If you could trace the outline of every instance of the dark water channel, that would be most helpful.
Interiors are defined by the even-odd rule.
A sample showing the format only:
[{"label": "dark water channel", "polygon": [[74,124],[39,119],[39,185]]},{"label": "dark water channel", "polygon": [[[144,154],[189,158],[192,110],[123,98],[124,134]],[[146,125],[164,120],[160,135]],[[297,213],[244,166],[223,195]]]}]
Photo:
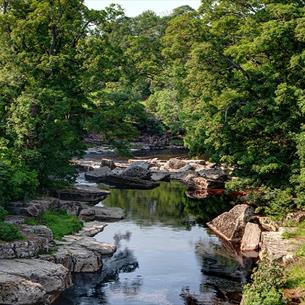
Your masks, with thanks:
[{"label": "dark water channel", "polygon": [[[206,228],[197,222],[203,222],[219,213],[219,209],[230,208],[222,202],[212,201],[207,202],[204,208],[204,202],[190,202],[184,195],[184,187],[178,182],[165,183],[153,190],[112,190],[111,194],[102,204],[111,207],[120,207],[125,209],[127,217],[122,221],[109,224],[104,231],[96,236],[97,241],[116,243],[118,249],[113,258],[107,259],[104,264],[103,271],[92,274],[80,274],[75,277],[75,285],[61,296],[56,305],[150,305],[209,304],[239,304],[240,299],[241,283],[245,281],[249,263],[240,257],[234,257],[234,250],[224,244]],[[201,218],[197,216],[200,212]]]}]

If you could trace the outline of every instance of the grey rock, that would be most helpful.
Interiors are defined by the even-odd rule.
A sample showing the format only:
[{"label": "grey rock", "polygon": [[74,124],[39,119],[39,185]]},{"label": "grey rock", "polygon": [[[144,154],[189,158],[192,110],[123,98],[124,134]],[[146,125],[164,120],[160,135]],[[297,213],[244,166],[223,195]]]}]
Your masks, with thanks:
[{"label": "grey rock", "polygon": [[28,258],[36,257],[42,253],[48,253],[54,244],[52,232],[47,227],[43,226],[33,226],[23,225],[20,227],[21,233],[25,236],[26,240],[20,240],[9,242],[4,242],[0,243],[0,259]]},{"label": "grey rock", "polygon": [[242,205],[237,205],[232,208],[229,212],[226,212],[220,215],[207,224],[214,232],[226,240],[232,242],[240,242],[243,236],[245,228],[247,223],[251,218],[254,214],[254,210],[251,206],[244,204],[240,204]]},{"label": "grey rock", "polygon": [[151,176],[150,170],[143,167],[135,165],[132,165],[128,167],[121,173],[122,178],[123,177],[144,179],[145,180],[149,180]]},{"label": "grey rock", "polygon": [[157,181],[155,182],[164,181],[169,181],[170,179],[170,174],[167,172],[154,172],[153,174],[152,172],[151,179],[153,181]]},{"label": "grey rock", "polygon": [[241,251],[254,251],[258,250],[261,236],[261,230],[259,226],[259,225],[252,223],[248,222],[246,225],[244,234],[241,241]]},{"label": "grey rock", "polygon": [[95,206],[97,207],[90,207],[82,210],[79,215],[80,218],[85,221],[92,221],[96,220],[101,221],[108,221],[119,220],[124,218],[124,211],[120,208],[111,208],[101,207]]},{"label": "grey rock", "polygon": [[[61,265],[38,259],[16,259],[14,260],[1,260],[0,269],[0,304],[18,304],[22,305],[29,304],[33,304],[39,302],[46,304],[53,301],[62,291],[71,286],[71,275],[68,269]],[[32,303],[29,302],[32,298]]]},{"label": "grey rock", "polygon": [[291,256],[295,256],[295,254],[298,250],[304,243],[304,240],[290,239],[283,239],[283,233],[294,229],[292,228],[288,228],[280,227],[278,232],[262,232],[261,239],[261,250],[259,255],[262,260],[266,255],[268,259],[272,261],[282,261],[284,257]]},{"label": "grey rock", "polygon": [[86,180],[90,181],[99,182],[103,182],[105,178],[106,177],[111,174],[111,170],[110,167],[104,166],[103,167],[96,169],[95,169],[92,171],[85,173],[85,176]]},{"label": "grey rock", "polygon": [[63,200],[74,201],[79,201],[94,204],[96,204],[102,200],[106,198],[106,196],[110,194],[110,192],[98,189],[99,188],[89,187],[76,187],[78,188],[73,188],[69,189],[61,190],[54,192],[54,196],[59,199]]}]

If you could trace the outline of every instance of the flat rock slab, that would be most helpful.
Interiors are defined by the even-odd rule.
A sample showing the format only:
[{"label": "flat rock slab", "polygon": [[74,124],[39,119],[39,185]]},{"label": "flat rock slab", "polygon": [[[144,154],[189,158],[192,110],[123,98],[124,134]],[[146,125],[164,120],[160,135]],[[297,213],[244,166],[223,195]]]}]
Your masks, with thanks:
[{"label": "flat rock slab", "polygon": [[111,174],[112,175],[108,175],[99,178],[99,181],[112,186],[125,189],[152,189],[160,185],[159,184],[158,182],[157,182],[141,179],[134,177],[127,177],[127,176]]},{"label": "flat rock slab", "polygon": [[41,302],[42,304],[51,302],[64,290],[72,285],[70,273],[68,269],[61,265],[38,259],[16,259],[14,260],[1,260],[0,267],[0,304],[10,305],[11,304],[18,305],[35,304]]},{"label": "flat rock slab", "polygon": [[262,232],[260,257],[262,258],[266,256],[273,261],[280,261],[284,259],[288,256],[294,256],[300,247],[304,244],[304,240],[290,239],[283,239],[283,233],[287,231],[291,230],[291,228],[280,227],[278,232]]},{"label": "flat rock slab", "polygon": [[95,221],[93,220],[100,221],[114,221],[123,219],[125,216],[123,209],[119,208],[111,208],[95,206],[96,207],[89,207],[82,210],[81,211],[79,215],[80,218],[85,221]]},{"label": "flat rock slab", "polygon": [[53,195],[57,198],[64,200],[78,201],[95,204],[96,204],[107,197],[106,196],[110,194],[110,192],[91,187],[81,187],[77,188],[73,188],[64,190],[60,190],[56,191]]},{"label": "flat rock slab", "polygon": [[112,256],[116,250],[116,246],[111,244],[98,242],[91,236],[95,233],[96,234],[102,231],[106,225],[96,222],[92,222],[85,225],[83,229],[75,235],[71,235],[65,236],[63,240],[56,242],[57,250],[47,255],[40,256],[40,258],[49,261],[59,264],[61,264],[71,271],[76,273],[93,272],[99,271],[103,265],[103,258]]},{"label": "flat rock slab", "polygon": [[254,209],[248,205],[244,204],[240,204],[242,205],[237,205],[232,208],[229,212],[226,212],[220,215],[207,224],[211,230],[212,230],[221,237],[230,242],[240,242],[244,234],[244,231],[247,223],[251,218],[254,214]]},{"label": "flat rock slab", "polygon": [[246,225],[244,234],[241,241],[241,251],[253,251],[258,250],[261,237],[261,230],[258,224],[251,223],[250,222]]}]

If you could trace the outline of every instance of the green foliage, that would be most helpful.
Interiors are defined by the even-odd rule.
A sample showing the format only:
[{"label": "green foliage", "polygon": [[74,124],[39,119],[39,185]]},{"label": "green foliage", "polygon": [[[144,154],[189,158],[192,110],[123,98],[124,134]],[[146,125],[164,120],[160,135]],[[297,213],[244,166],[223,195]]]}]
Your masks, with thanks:
[{"label": "green foliage", "polygon": [[6,210],[2,207],[0,205],[0,222],[3,221],[8,214]]},{"label": "green foliage", "polygon": [[243,295],[243,304],[248,305],[282,305],[284,304],[282,292],[282,289],[284,285],[284,279],[283,268],[275,263],[271,263],[267,261],[261,261],[258,266],[252,275],[252,282],[244,286]]},{"label": "green foliage", "polygon": [[296,288],[304,292],[305,290],[305,280],[304,276],[305,270],[305,261],[304,257],[300,257],[297,261],[288,266],[285,270],[286,276],[286,280],[285,287],[290,288]]},{"label": "green foliage", "polygon": [[69,215],[64,211],[45,211],[40,217],[27,219],[27,224],[34,225],[39,225],[37,224],[45,225],[50,228],[53,233],[54,239],[61,240],[65,235],[69,235],[77,232],[82,229],[84,223],[75,216]]},{"label": "green foliage", "polygon": [[4,241],[9,242],[9,241],[18,240],[24,239],[24,238],[18,229],[15,225],[10,224],[0,221],[0,241]]}]

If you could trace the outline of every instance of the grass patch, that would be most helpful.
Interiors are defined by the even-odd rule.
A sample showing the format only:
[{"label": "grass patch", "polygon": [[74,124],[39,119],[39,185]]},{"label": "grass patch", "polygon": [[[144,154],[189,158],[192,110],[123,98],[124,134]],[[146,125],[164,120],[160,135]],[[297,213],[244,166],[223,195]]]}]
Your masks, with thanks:
[{"label": "grass patch", "polygon": [[65,211],[45,211],[40,217],[36,217],[28,218],[26,222],[27,224],[36,225],[45,225],[50,228],[53,233],[54,238],[57,240],[61,240],[65,235],[69,235],[77,232],[83,228],[83,222],[75,216],[67,214]]},{"label": "grass patch", "polygon": [[291,289],[292,288],[297,288],[302,290],[305,291],[305,257],[300,257],[297,261],[290,265],[285,269],[286,279],[286,287]]},{"label": "grass patch", "polygon": [[286,232],[283,234],[283,238],[295,238],[304,239],[305,241],[305,220],[297,225],[296,226],[296,230],[292,232]]},{"label": "grass patch", "polygon": [[23,240],[24,238],[24,237],[20,232],[18,228],[14,225],[10,224],[0,221],[0,241],[4,241],[7,242],[17,240]]}]

